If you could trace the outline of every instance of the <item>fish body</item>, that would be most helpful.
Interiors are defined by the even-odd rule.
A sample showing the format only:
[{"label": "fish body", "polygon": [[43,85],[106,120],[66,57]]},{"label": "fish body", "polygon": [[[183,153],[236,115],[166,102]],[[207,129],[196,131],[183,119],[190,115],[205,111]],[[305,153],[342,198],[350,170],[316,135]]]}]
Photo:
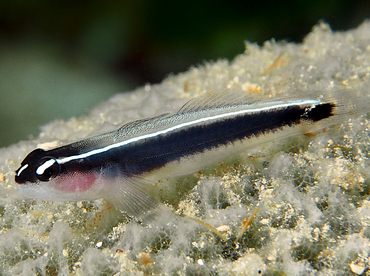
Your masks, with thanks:
[{"label": "fish body", "polygon": [[253,101],[245,97],[230,97],[230,95],[218,94],[201,96],[190,101],[174,114],[164,114],[153,118],[135,121],[127,124],[115,131],[92,137],[50,150],[37,149],[28,154],[16,172],[15,180],[19,185],[20,192],[28,196],[45,200],[60,201],[92,200],[99,198],[105,198],[111,201],[116,208],[135,216],[156,205],[145,187],[156,180],[187,174],[230,157],[257,143],[265,142],[321,127],[328,119],[335,118],[338,112],[338,103],[324,99],[321,95],[313,95],[298,99],[277,99],[261,102]]}]

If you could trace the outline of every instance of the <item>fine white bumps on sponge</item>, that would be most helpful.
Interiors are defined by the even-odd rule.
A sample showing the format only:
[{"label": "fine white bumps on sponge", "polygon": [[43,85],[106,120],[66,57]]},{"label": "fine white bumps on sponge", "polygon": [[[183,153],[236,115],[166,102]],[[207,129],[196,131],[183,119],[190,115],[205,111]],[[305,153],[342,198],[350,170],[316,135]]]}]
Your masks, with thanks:
[{"label": "fine white bumps on sponge", "polygon": [[[238,56],[233,62],[220,61],[202,66],[164,80],[161,84],[143,87],[131,93],[119,94],[95,108],[85,117],[51,123],[43,127],[39,137],[1,150],[0,159],[0,211],[2,231],[0,238],[0,273],[5,275],[29,273],[39,275],[66,274],[70,273],[123,274],[154,273],[188,275],[199,273],[203,275],[214,274],[226,275],[230,272],[257,275],[273,273],[291,275],[314,272],[336,275],[340,272],[360,274],[370,266],[368,253],[370,233],[369,196],[369,124],[366,117],[355,116],[339,125],[321,131],[262,145],[242,154],[242,158],[217,165],[197,174],[156,184],[162,189],[162,198],[176,213],[194,216],[208,225],[183,218],[149,228],[136,224],[101,200],[91,202],[57,203],[18,199],[14,177],[14,171],[24,156],[38,145],[56,141],[60,144],[117,128],[127,122],[175,110],[190,99],[204,92],[226,89],[255,94],[262,97],[295,96],[298,90],[319,91],[332,94],[340,90],[351,91],[361,98],[369,94],[370,72],[370,22],[365,22],[356,29],[346,32],[332,32],[327,24],[318,24],[301,44],[266,42],[263,46],[247,43],[245,53]],[[239,238],[240,232],[249,217],[258,208],[258,213]],[[217,229],[227,229],[219,235],[211,226]]]}]

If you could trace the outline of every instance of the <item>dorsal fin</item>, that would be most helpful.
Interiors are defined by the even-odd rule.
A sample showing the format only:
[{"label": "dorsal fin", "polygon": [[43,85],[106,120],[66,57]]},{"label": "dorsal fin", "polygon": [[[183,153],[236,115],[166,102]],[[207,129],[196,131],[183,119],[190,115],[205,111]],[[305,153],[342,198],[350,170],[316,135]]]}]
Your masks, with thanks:
[{"label": "dorsal fin", "polygon": [[251,104],[256,101],[256,97],[254,97],[250,94],[239,92],[232,91],[223,90],[225,91],[217,92],[211,91],[203,94],[196,98],[192,99],[182,106],[177,113],[178,114],[214,108],[220,108],[226,106],[231,106],[243,104]]},{"label": "dorsal fin", "polygon": [[141,119],[131,122],[125,124],[118,129],[118,131],[122,130],[123,129],[127,129],[136,127],[140,125],[143,125],[149,122],[154,122],[159,120],[169,115],[169,113],[166,113],[153,117]]}]

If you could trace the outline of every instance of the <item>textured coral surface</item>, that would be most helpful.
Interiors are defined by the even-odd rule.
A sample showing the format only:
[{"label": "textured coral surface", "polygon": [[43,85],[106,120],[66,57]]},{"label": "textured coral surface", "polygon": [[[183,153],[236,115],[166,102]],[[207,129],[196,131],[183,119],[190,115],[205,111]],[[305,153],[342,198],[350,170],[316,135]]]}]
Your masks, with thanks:
[{"label": "textured coral surface", "polygon": [[320,275],[365,275],[370,266],[370,235],[369,124],[367,116],[356,114],[325,130],[261,145],[245,152],[238,158],[221,163],[192,175],[157,183],[163,200],[174,213],[190,216],[200,221],[181,218],[151,227],[142,226],[115,210],[103,200],[87,202],[49,202],[21,199],[14,182],[14,172],[26,154],[40,144],[50,147],[116,128],[129,121],[175,110],[188,100],[204,92],[224,89],[239,90],[267,97],[279,95],[295,95],[297,90],[315,90],[324,94],[338,90],[356,91],[358,98],[368,101],[370,78],[370,22],[365,22],[354,30],[333,33],[327,24],[318,24],[301,44],[268,41],[263,46],[247,43],[245,53],[238,56],[231,62],[222,60],[191,69],[183,74],[168,77],[161,84],[140,88],[130,93],[122,93],[99,105],[86,116],[63,121],[56,121],[42,127],[40,134],[35,140],[22,142],[0,150],[0,274],[5,275],[131,275],[231,275]]}]

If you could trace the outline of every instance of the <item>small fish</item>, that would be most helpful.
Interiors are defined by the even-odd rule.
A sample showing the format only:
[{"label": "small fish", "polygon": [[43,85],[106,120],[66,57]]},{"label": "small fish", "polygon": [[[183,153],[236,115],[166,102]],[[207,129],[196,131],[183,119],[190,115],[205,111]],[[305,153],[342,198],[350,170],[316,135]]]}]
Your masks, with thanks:
[{"label": "small fish", "polygon": [[148,185],[157,180],[188,174],[237,154],[254,145],[322,127],[322,122],[333,119],[341,113],[344,105],[339,105],[334,101],[325,100],[322,95],[315,94],[299,98],[272,99],[262,102],[258,102],[245,96],[223,94],[206,94],[190,101],[174,114],[165,114],[155,117],[131,122],[114,131],[86,139],[50,150],[36,149],[27,155],[16,172],[15,179],[21,192],[27,196],[52,201],[74,201],[104,198],[111,202],[118,210],[123,211],[132,216],[139,216],[157,205],[153,199]]}]

